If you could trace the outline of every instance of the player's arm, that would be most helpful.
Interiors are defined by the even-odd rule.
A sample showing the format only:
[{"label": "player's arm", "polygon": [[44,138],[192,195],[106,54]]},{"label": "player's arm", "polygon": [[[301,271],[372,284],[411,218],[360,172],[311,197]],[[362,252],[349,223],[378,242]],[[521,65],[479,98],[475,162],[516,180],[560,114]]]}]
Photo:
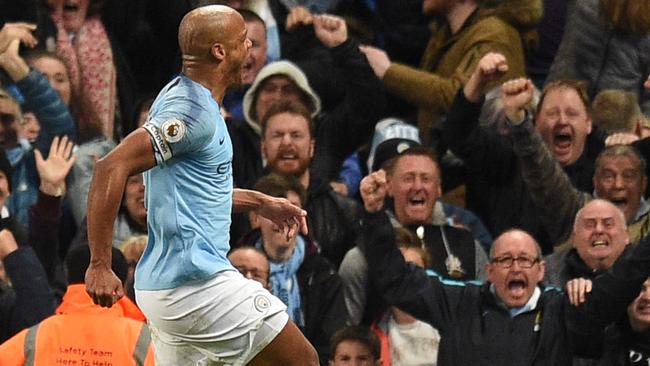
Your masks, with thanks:
[{"label": "player's arm", "polygon": [[284,230],[288,238],[294,236],[300,230],[302,233],[307,234],[306,211],[297,206],[293,205],[290,201],[284,198],[273,197],[257,191],[241,189],[234,189],[233,194],[233,210],[237,212],[244,212],[253,210],[262,216],[272,221],[283,230]]},{"label": "player's arm", "polygon": [[111,269],[112,256],[111,254],[113,227],[118,211],[126,183],[128,177],[153,167],[156,163],[154,152],[149,133],[141,127],[129,135],[112,151],[96,163],[89,192],[87,216],[89,246],[91,253],[91,261],[85,277],[86,289],[95,303],[108,308],[123,295],[123,291],[121,282]]}]

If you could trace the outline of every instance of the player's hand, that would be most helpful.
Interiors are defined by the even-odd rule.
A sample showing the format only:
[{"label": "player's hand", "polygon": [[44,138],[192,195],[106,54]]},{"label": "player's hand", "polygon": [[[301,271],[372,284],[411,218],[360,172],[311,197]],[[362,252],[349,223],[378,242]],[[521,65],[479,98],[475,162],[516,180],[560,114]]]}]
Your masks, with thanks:
[{"label": "player's hand", "polygon": [[531,80],[526,78],[517,78],[504,83],[501,88],[501,96],[506,115],[511,123],[516,124],[520,124],[525,119],[525,110],[530,104],[532,102],[534,87]]},{"label": "player's hand", "polygon": [[372,213],[381,210],[383,207],[385,197],[387,192],[386,190],[387,184],[385,171],[381,169],[368,175],[361,180],[360,185],[360,192],[364,205],[365,210]]},{"label": "player's hand", "polygon": [[288,241],[300,232],[307,236],[308,230],[306,218],[307,212],[301,208],[293,204],[285,198],[273,197],[265,195],[261,206],[257,209],[257,213],[261,216],[267,218],[280,228],[284,233]]},{"label": "player's hand", "polygon": [[289,13],[286,18],[285,27],[286,31],[291,32],[297,27],[301,25],[312,25],[314,18],[307,8],[301,6],[297,6],[290,9]]},{"label": "player's hand", "polygon": [[103,307],[110,307],[120,299],[124,294],[121,280],[117,277],[110,267],[108,267],[101,265],[93,265],[92,260],[85,274],[86,291],[92,299],[94,303]]},{"label": "player's hand", "polygon": [[508,66],[506,58],[501,53],[489,52],[482,57],[478,63],[474,71],[465,85],[463,91],[465,96],[470,102],[477,103],[485,95],[487,86],[490,82],[500,79],[508,70]]},{"label": "player's hand", "polygon": [[365,45],[361,45],[359,48],[361,52],[365,55],[369,63],[375,74],[379,79],[383,79],[384,76],[387,70],[391,65],[391,61],[386,52],[378,48],[370,46]]},{"label": "player's hand", "polygon": [[25,45],[31,48],[35,47],[37,44],[37,39],[33,36],[32,32],[36,30],[36,25],[28,23],[19,22],[17,23],[5,23],[5,24],[0,31],[0,53],[3,53],[14,39],[17,39]]},{"label": "player's hand", "polygon": [[567,294],[569,298],[570,303],[575,306],[579,306],[586,301],[586,294],[591,292],[592,288],[592,281],[587,279],[581,278],[577,278],[567,282],[566,287]]},{"label": "player's hand", "polygon": [[346,41],[348,37],[347,27],[345,22],[346,21],[339,17],[330,15],[320,15],[313,17],[313,24],[316,37],[327,47],[330,48],[336,47]]},{"label": "player's hand", "polygon": [[644,86],[645,88],[650,90],[650,75],[649,75],[644,84]]}]

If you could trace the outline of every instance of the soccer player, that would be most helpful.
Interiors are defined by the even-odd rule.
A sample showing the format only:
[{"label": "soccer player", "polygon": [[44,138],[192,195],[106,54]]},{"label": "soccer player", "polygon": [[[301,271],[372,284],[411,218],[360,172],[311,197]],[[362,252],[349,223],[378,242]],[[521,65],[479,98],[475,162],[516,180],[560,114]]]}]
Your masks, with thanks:
[{"label": "soccer player", "polygon": [[110,153],[96,164],[88,202],[88,231],[92,257],[86,276],[86,289],[97,304],[109,307],[124,293],[119,280],[111,270],[111,242],[112,228],[127,177],[144,171],[149,241],[136,270],[135,283],[137,301],[150,322],[157,365],[215,364],[220,365],[318,365],[318,358],[314,349],[287,316],[284,305],[257,282],[244,278],[227,260],[231,209],[253,210],[270,219],[290,237],[306,229],[305,212],[284,199],[267,196],[254,191],[232,189],[232,148],[220,107],[226,89],[241,82],[241,67],[251,46],[243,18],[235,11],[225,6],[207,6],[195,9],[184,17],[179,28],[179,42],[183,59],[182,73],[164,87],[152,105],[148,122],[128,136]]}]

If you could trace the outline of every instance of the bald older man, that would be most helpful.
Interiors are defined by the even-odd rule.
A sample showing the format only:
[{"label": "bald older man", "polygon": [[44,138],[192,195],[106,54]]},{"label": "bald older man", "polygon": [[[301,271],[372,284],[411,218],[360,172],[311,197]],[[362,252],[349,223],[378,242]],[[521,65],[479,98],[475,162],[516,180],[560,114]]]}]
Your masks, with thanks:
[{"label": "bald older man", "polygon": [[135,283],[137,301],[151,325],[157,365],[318,365],[318,358],[314,349],[287,316],[284,305],[257,282],[243,277],[227,259],[231,209],[252,210],[270,219],[291,238],[299,229],[306,232],[305,212],[283,199],[273,198],[255,191],[232,190],[232,147],[220,107],[226,89],[241,82],[241,67],[248,54],[251,45],[243,18],[233,9],[223,6],[207,6],[193,10],[184,17],[179,28],[179,43],[183,56],[183,72],[165,86],[152,105],[149,120],[96,164],[88,202],[88,232],[92,258],[86,276],[86,289],[96,303],[108,307],[124,294],[121,284],[110,268],[112,229],[127,177],[144,171],[148,220],[149,241],[136,270]]},{"label": "bald older man", "polygon": [[[364,253],[368,262],[369,276],[386,301],[438,329],[441,335],[439,350],[438,365],[570,365],[573,354],[588,355],[597,346],[604,327],[624,313],[628,304],[636,297],[642,284],[650,273],[650,238],[646,238],[627,256],[620,260],[608,271],[594,280],[594,287],[585,304],[574,308],[562,292],[547,288],[540,284],[544,276],[545,266],[538,243],[526,232],[519,230],[506,231],[495,240],[490,253],[490,263],[486,265],[489,280],[484,284],[453,282],[445,281],[434,273],[406,264],[394,244],[395,240],[388,216],[379,209],[366,205],[367,214],[364,220]],[[375,180],[367,177],[361,182],[362,199],[372,199],[373,187],[365,187]]]}]

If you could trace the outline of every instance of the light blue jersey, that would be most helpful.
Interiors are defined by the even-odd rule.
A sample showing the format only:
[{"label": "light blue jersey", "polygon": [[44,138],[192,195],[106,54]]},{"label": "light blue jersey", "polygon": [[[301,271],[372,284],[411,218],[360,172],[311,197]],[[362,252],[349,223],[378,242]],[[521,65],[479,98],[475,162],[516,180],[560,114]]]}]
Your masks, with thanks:
[{"label": "light blue jersey", "polygon": [[157,165],[144,173],[145,193],[145,202],[147,209],[148,243],[136,269],[135,286],[138,290],[157,290],[174,288],[192,281],[204,280],[225,269],[233,269],[226,256],[229,249],[229,231],[231,220],[232,194],[232,144],[218,106],[209,90],[181,74],[173,80],[159,94],[151,107],[149,121],[143,126],[150,133]]}]

